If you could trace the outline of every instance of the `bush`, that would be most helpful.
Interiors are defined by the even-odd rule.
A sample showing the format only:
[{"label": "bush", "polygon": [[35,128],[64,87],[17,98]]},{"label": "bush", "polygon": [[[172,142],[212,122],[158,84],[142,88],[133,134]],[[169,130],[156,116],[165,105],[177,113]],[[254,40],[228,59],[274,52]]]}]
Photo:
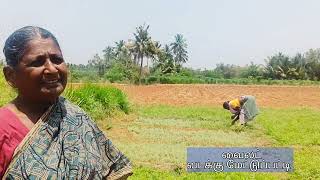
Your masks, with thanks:
[{"label": "bush", "polygon": [[107,71],[104,77],[104,78],[109,80],[111,82],[128,82],[135,83],[135,82],[139,83],[139,68],[135,66],[131,66],[129,67],[123,64],[118,62],[114,62],[110,68]]},{"label": "bush", "polygon": [[66,90],[65,95],[68,99],[82,108],[91,116],[96,120],[101,120],[106,117],[110,117],[113,111],[121,111],[125,113],[129,113],[129,104],[126,95],[120,90],[112,86],[106,86],[102,87],[97,85],[88,84],[84,86],[76,89],[70,89]]},{"label": "bush", "polygon": [[123,64],[118,63],[119,64],[114,64],[114,66],[111,66],[113,67],[109,69],[105,75],[105,78],[109,80],[109,81],[113,83],[113,82],[117,82],[122,81],[125,79],[125,72],[124,74],[125,70],[123,66],[121,65]]},{"label": "bush", "polygon": [[145,83],[149,84],[153,84],[159,81],[158,77],[154,76],[151,76],[147,78],[147,82]]}]

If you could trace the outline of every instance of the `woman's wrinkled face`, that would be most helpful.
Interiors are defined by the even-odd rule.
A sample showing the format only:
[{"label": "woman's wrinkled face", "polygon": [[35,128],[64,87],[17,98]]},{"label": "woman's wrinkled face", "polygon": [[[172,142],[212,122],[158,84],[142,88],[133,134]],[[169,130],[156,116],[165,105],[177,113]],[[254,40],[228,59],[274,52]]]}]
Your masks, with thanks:
[{"label": "woman's wrinkled face", "polygon": [[15,79],[14,85],[17,89],[20,96],[29,100],[37,102],[51,102],[55,100],[64,90],[66,86],[68,70],[59,47],[57,45],[51,38],[44,39],[42,38],[38,38],[28,42],[27,47],[16,68]]}]

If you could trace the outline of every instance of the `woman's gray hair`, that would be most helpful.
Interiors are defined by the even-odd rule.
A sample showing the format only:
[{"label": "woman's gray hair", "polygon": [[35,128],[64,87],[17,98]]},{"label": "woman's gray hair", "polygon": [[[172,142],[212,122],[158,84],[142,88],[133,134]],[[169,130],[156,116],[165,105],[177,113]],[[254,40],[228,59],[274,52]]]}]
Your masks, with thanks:
[{"label": "woman's gray hair", "polygon": [[11,66],[12,67],[16,67],[19,62],[23,56],[27,47],[27,43],[32,40],[38,38],[45,38],[43,39],[51,38],[56,44],[59,48],[60,49],[59,43],[58,42],[54,35],[47,30],[39,27],[33,26],[27,26],[17,30],[10,35],[6,41],[5,44],[3,51],[5,56],[7,65]]}]

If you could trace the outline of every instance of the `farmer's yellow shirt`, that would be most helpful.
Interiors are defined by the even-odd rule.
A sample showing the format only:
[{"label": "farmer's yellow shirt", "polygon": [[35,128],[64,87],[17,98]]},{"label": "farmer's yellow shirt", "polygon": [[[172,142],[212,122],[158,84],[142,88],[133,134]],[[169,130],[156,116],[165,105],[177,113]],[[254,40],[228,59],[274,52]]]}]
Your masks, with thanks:
[{"label": "farmer's yellow shirt", "polygon": [[238,99],[233,99],[235,100],[231,100],[229,103],[230,107],[233,109],[241,108],[240,107],[240,100]]}]

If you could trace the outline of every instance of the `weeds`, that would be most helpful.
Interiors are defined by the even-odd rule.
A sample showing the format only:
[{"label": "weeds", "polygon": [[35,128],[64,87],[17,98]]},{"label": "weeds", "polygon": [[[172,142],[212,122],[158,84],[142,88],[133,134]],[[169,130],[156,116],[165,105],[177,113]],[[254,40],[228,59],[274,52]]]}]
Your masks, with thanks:
[{"label": "weeds", "polygon": [[120,90],[112,86],[101,86],[88,84],[78,88],[72,89],[67,89],[64,94],[68,99],[82,108],[91,116],[96,120],[102,120],[112,116],[115,111],[120,111],[125,113],[129,113],[129,104],[126,95]]}]

